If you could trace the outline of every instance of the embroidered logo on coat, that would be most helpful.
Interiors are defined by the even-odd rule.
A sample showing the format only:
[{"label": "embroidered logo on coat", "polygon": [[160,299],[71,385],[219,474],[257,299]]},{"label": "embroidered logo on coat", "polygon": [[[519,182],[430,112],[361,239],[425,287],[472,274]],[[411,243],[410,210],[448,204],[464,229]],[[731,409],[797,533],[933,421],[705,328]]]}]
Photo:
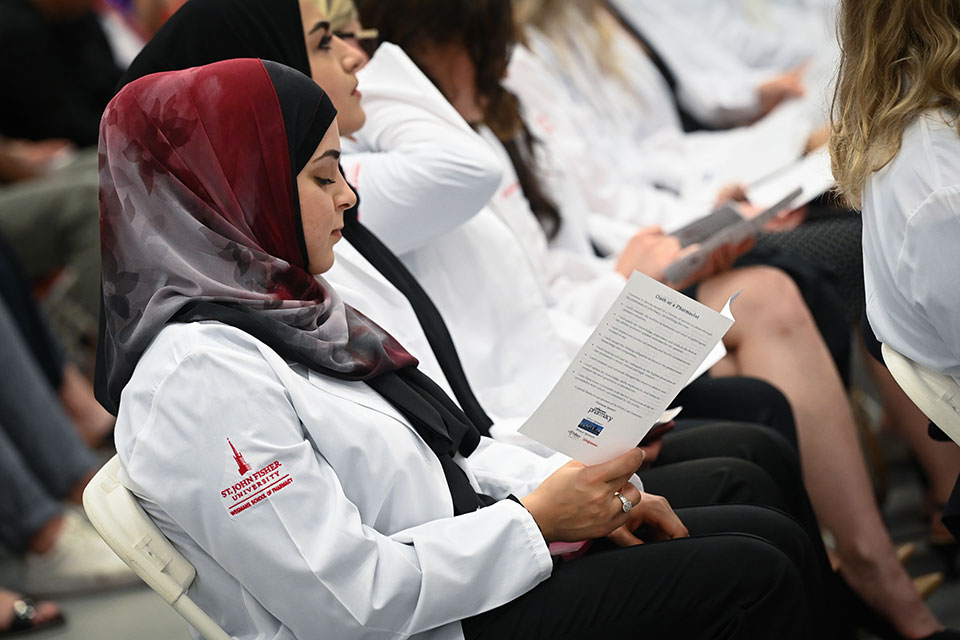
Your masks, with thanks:
[{"label": "embroidered logo on coat", "polygon": [[241,453],[230,442],[233,458],[237,465],[237,471],[242,476],[240,480],[221,490],[222,503],[230,516],[235,516],[259,503],[293,483],[293,478],[285,470],[281,462],[276,460],[254,471],[252,466],[245,461]]},{"label": "embroidered logo on coat", "polygon": [[242,455],[234,446],[228,437],[228,442],[233,452],[233,456],[238,466],[238,473],[242,476],[253,469],[244,459]]}]

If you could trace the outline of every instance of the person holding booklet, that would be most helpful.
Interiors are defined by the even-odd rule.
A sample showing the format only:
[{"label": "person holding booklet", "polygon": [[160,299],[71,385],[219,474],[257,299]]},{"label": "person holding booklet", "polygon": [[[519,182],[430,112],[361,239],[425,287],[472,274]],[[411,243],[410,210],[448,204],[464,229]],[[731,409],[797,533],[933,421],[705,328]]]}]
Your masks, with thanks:
[{"label": "person holding booklet", "polygon": [[[745,289],[734,310],[738,320],[724,340],[734,353],[715,368],[716,375],[735,373],[757,376],[773,383],[785,392],[795,410],[804,479],[821,525],[835,534],[842,578],[875,611],[903,633],[936,623],[898,559],[876,503],[857,437],[855,423],[840,378],[808,312],[788,277],[771,269],[755,268],[726,271],[698,285],[697,298],[716,310],[737,290]],[[402,256],[444,313],[454,337],[484,335],[484,340],[458,340],[466,369],[484,405],[497,406],[496,398],[512,392],[503,376],[487,375],[477,364],[492,345],[508,339],[491,327],[508,326],[515,307],[529,305],[533,295],[503,294],[506,288],[516,292],[525,278],[533,281],[526,291],[548,288],[551,252],[529,203],[549,201],[542,190],[528,201],[530,174],[521,182],[522,168],[503,182],[491,208],[500,215],[478,214],[465,225]],[[465,118],[502,124],[515,106],[498,85],[512,38],[509,20],[502,24],[483,23],[484,31],[447,2],[436,0],[395,0],[387,6],[373,0],[357,2],[363,25],[378,28],[384,40],[401,45]],[[389,211],[360,205],[365,222],[389,242],[392,228],[410,224]],[[607,275],[591,277],[581,270],[581,291],[604,287],[611,297],[596,309],[605,310],[623,287],[610,285],[612,265],[606,262]],[[374,120],[388,109],[387,81],[383,79],[363,99]],[[513,157],[493,140],[509,176],[517,157],[530,157],[534,149],[519,150]],[[588,322],[581,322],[580,343],[594,327]],[[484,260],[491,245],[499,248],[497,261]],[[363,128],[356,137],[362,141],[373,132]],[[401,102],[402,88],[396,88],[394,102]],[[495,362],[500,365],[512,355],[506,353]],[[562,309],[549,310],[554,322]],[[524,258],[510,258],[519,248]],[[533,275],[527,264],[541,267]],[[579,166],[559,167],[571,173]],[[363,73],[373,73],[376,60]],[[568,313],[563,328],[573,324]],[[530,340],[543,341],[543,331]],[[359,176],[365,175],[361,155]]]},{"label": "person holding booklet", "polygon": [[[629,248],[628,241],[642,226],[658,225],[669,233],[705,215],[717,204],[774,172],[796,161],[804,151],[808,116],[795,104],[782,105],[760,123],[733,130],[684,134],[668,84],[634,34],[617,20],[608,3],[600,0],[517,0],[514,5],[522,41],[513,52],[504,85],[519,98],[524,123],[539,142],[536,155],[551,157],[539,167],[552,189],[569,184],[577,186],[587,207],[573,206],[556,199],[563,217],[589,229],[591,239],[604,252],[613,256]],[[740,264],[772,264],[789,273],[798,285],[845,379],[850,359],[850,324],[857,322],[862,311],[862,274],[859,264],[860,225],[857,217],[825,207],[798,208],[773,222],[758,239],[758,245]],[[808,210],[810,220],[801,225]]]},{"label": "person holding booklet", "polygon": [[[164,533],[199,571],[191,595],[232,637],[312,638],[318,628],[335,637],[510,638],[573,637],[822,638],[823,591],[809,539],[788,517],[757,507],[706,507],[673,512],[664,500],[640,492],[631,479],[643,456],[638,448],[599,466],[567,463],[558,469],[534,455],[482,438],[469,418],[422,372],[404,347],[375,323],[343,302],[320,275],[331,267],[345,212],[356,202],[338,167],[339,140],[332,101],[308,77],[275,63],[245,58],[141,78],[124,88],[109,105],[100,131],[104,308],[99,349],[104,404],[118,406],[117,449],[124,467],[123,479]],[[504,448],[506,457],[529,456],[526,474],[471,462],[471,454],[481,446]],[[627,548],[597,543],[579,560],[553,562],[548,544],[608,536]]]},{"label": "person holding booklet", "polygon": [[[439,312],[409,271],[351,212],[345,217],[344,240],[336,248],[338,259],[326,276],[348,304],[381,322],[420,362],[420,368],[450,393],[480,428],[508,441],[570,361],[549,322],[549,314],[537,284],[524,276],[527,263],[521,252],[510,253],[513,279],[528,287],[513,300],[526,300],[525,305],[484,303],[486,309],[501,309],[510,333],[488,340],[453,341]],[[684,389],[676,401],[684,407],[684,417],[700,418],[696,429],[683,429],[647,444],[643,480],[681,506],[721,503],[758,504],[782,509],[802,523],[820,550],[818,529],[799,475],[792,410],[779,391],[757,379],[700,379]],[[350,15],[349,2],[339,0],[329,3],[253,0],[193,0],[176,13],[133,64],[124,82],[152,72],[185,68],[222,59],[256,56],[289,64],[331,90],[329,95],[339,110],[338,123],[343,135],[353,134],[364,120],[377,122],[384,114],[365,114],[355,87],[360,58],[337,34],[348,26],[338,16]],[[400,215],[425,205],[442,206],[450,219],[469,218],[495,188],[488,175],[498,176],[496,158],[485,152],[486,145],[397,47],[383,45],[374,64],[396,76],[416,97],[412,115],[395,116],[388,125],[403,124],[387,138],[387,149],[372,149],[363,154],[362,191],[366,203],[386,202]],[[459,355],[464,344],[473,357],[481,346],[481,358],[499,374],[501,394],[491,395],[488,387],[479,400],[474,394],[475,368],[468,383]],[[503,247],[516,246],[508,233]],[[418,171],[397,172],[412,163]],[[718,419],[752,422],[757,424],[722,422]],[[421,225],[416,234],[426,233],[429,225]],[[765,427],[776,429],[785,439],[769,432]],[[495,243],[483,246],[486,255]],[[500,295],[514,295],[502,287]],[[524,437],[524,446],[536,445]]]}]

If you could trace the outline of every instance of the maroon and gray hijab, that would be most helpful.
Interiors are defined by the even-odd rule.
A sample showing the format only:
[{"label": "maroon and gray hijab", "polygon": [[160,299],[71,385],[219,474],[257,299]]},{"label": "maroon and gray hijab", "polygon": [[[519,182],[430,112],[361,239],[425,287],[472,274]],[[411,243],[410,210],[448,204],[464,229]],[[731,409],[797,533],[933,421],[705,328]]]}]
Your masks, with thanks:
[{"label": "maroon and gray hijab", "polygon": [[306,76],[277,63],[245,58],[141,78],[122,89],[106,109],[100,132],[100,207],[103,292],[96,383],[99,401],[116,413],[121,392],[148,345],[167,323],[215,320],[240,328],[274,348],[283,357],[335,378],[365,381],[406,416],[443,463],[457,512],[469,511],[482,504],[451,457],[457,451],[467,456],[479,443],[477,431],[458,407],[416,368],[417,360],[379,326],[344,303],[322,278],[309,274],[295,179],[337,115],[327,95]]},{"label": "maroon and gray hijab", "polygon": [[[235,58],[259,58],[281,63],[310,77],[311,73],[297,0],[190,0],[177,11],[143,49],[121,80],[120,87],[151,73],[183,69]],[[416,279],[402,263],[372,232],[359,222],[356,207],[344,215],[343,237],[408,299],[446,378],[463,410],[483,433],[488,433],[492,422],[481,406],[468,382],[451,336],[440,313]]]}]

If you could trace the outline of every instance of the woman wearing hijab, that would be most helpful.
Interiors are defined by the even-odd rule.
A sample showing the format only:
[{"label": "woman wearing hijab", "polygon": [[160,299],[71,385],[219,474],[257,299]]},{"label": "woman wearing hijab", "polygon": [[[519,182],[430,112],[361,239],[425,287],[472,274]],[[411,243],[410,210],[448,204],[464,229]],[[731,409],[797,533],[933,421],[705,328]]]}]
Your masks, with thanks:
[{"label": "woman wearing hijab", "polygon": [[[164,70],[166,64],[187,68],[215,56],[273,55],[334,90],[330,98],[340,109],[341,132],[351,132],[365,116],[354,96],[356,57],[343,50],[343,40],[329,33],[346,28],[309,0],[296,3],[255,0],[191,0],[144,50],[133,66],[136,73]],[[679,507],[713,504],[752,504],[779,508],[800,521],[817,548],[818,564],[825,573],[829,571],[817,524],[803,487],[794,445],[754,424],[717,423],[712,421],[689,431],[674,433],[645,447],[648,460],[642,471],[644,481]],[[527,416],[528,396],[521,405],[492,410],[478,402],[465,373],[443,318],[408,269],[348,211],[343,232],[346,242],[337,243],[337,261],[326,276],[348,304],[375,318],[420,361],[420,368],[452,395],[478,428],[505,440]],[[366,168],[358,179],[373,203],[387,198],[404,211],[447,202],[445,212],[451,219],[468,218],[491,196],[499,177],[496,158],[398,48],[392,49],[407,62],[403,67],[420,75],[413,100],[422,109],[412,118],[403,113],[402,153],[373,152],[364,156]],[[685,411],[692,412],[697,404],[713,408],[715,398],[739,394],[746,399],[737,406],[751,415],[740,419],[779,427],[793,439],[792,410],[778,391],[758,381],[707,381],[691,385],[681,396]],[[520,397],[533,385],[541,389],[568,364],[559,351],[526,361],[522,370],[503,368],[502,387],[518,389]],[[419,170],[404,183],[387,182],[387,194],[382,179],[411,164]],[[309,55],[296,55],[296,48],[285,46],[302,32]],[[550,451],[540,451],[557,466],[568,458]],[[495,364],[502,351],[500,342],[485,358]],[[515,457],[496,461],[524,468],[528,463]],[[482,443],[473,458],[496,455]],[[217,51],[209,51],[209,41],[218,41]],[[423,82],[431,93],[418,93]]]},{"label": "woman wearing hijab", "polygon": [[[360,105],[355,72],[365,58],[334,35],[334,29],[344,25],[332,23],[314,0],[268,2],[260,0],[191,0],[174,15],[140,53],[120,82],[120,87],[146,74],[192,67],[233,58],[254,56],[282,63],[322,82],[338,111],[338,124],[344,136],[353,133],[364,123],[365,115]],[[358,296],[369,295],[370,290],[390,305],[395,325],[393,332],[414,350],[423,367],[432,372],[441,384],[448,384],[461,406],[484,430],[490,423],[470,389],[444,322],[426,294],[397,258],[357,220],[355,209],[345,216],[344,237],[349,241],[338,248],[340,256],[334,278],[358,291]],[[492,170],[465,151],[455,157],[459,173],[449,174],[449,181],[459,184],[457,204],[465,211],[488,198],[497,177],[486,177]],[[425,170],[436,169],[441,162],[420,158]]]},{"label": "woman wearing hijab", "polygon": [[[714,507],[684,511],[685,526],[661,499],[641,493],[629,480],[641,457],[635,449],[593,468],[570,462],[551,474],[542,464],[522,478],[469,460],[481,439],[470,419],[418,368],[416,360],[374,322],[345,304],[319,274],[331,267],[345,212],[356,200],[338,169],[339,143],[332,101],[307,77],[275,63],[244,59],[142,78],[122,90],[106,110],[101,130],[104,311],[100,351],[107,402],[119,407],[117,443],[126,483],[165,533],[199,571],[192,596],[232,637],[366,637],[505,638],[618,633],[626,637],[811,637],[823,610],[809,542],[793,522],[772,511],[747,507]],[[554,567],[547,543],[591,538],[626,530],[630,548],[592,553]],[[662,544],[637,545],[630,532],[643,523]]]},{"label": "woman wearing hijab", "polygon": [[[344,135],[353,133],[366,119],[355,90],[355,71],[362,61],[334,34],[348,25],[331,21],[330,15],[352,15],[331,5],[321,12],[314,0],[267,2],[255,0],[193,0],[185,5],[144,49],[124,78],[124,83],[151,72],[184,68],[233,57],[256,56],[285,63],[330,88],[331,99],[341,112],[337,120]],[[348,171],[374,208],[386,201],[403,212],[443,208],[444,216],[416,225],[414,236],[437,235],[466,221],[491,197],[499,181],[498,160],[439,94],[413,97],[420,111],[403,115],[402,140],[391,132],[380,141],[402,148],[401,153],[382,153],[377,148],[363,155],[365,172]],[[352,305],[363,310],[382,310],[378,315],[421,362],[421,368],[446,387],[484,432],[491,422],[467,381],[458,353],[442,316],[410,272],[353,214],[345,217],[344,236],[349,242],[337,245],[338,260],[328,277]],[[783,460],[795,457],[754,428],[722,426],[729,438],[752,452],[745,456],[779,479],[777,484],[798,486],[797,473],[781,473],[796,466]],[[751,414],[738,419],[775,425],[793,439],[792,411],[779,393],[757,381],[742,392],[751,400],[740,405]],[[501,385],[518,389],[518,395],[530,397],[530,384],[548,387],[569,361],[559,348],[545,358],[528,360],[524,370]],[[714,397],[731,395],[731,384],[694,384],[684,395],[683,404],[690,413],[696,404],[711,405]],[[492,410],[498,424],[519,423],[530,414],[510,405],[505,412],[498,407]],[[724,484],[746,486],[757,483],[731,483],[732,467],[742,466],[741,454],[713,452],[712,457],[725,456]],[[432,92],[437,92],[395,46],[392,50],[407,63],[398,71],[413,70]],[[677,437],[676,446],[664,459],[687,460]],[[704,484],[716,489],[717,469],[708,477],[701,472]],[[406,177],[402,184],[388,179],[400,172]],[[297,43],[297,34],[304,34],[305,49]],[[711,456],[711,452],[699,449],[695,457]],[[497,357],[488,353],[486,360],[495,361]],[[514,306],[514,319],[522,317]],[[718,500],[724,493],[711,491]],[[416,172],[402,170],[416,165]]]}]

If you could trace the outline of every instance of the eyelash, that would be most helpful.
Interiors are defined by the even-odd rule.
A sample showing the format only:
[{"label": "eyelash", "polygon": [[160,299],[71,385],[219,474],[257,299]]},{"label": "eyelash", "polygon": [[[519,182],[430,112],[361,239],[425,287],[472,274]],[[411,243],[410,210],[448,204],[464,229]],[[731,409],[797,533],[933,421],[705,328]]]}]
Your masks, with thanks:
[{"label": "eyelash", "polygon": [[321,38],[319,42],[318,49],[325,50],[330,49],[330,44],[332,40],[332,36],[326,35]]},{"label": "eyelash", "polygon": [[335,184],[335,181],[318,177],[314,177],[314,181],[320,186],[327,186]]}]

